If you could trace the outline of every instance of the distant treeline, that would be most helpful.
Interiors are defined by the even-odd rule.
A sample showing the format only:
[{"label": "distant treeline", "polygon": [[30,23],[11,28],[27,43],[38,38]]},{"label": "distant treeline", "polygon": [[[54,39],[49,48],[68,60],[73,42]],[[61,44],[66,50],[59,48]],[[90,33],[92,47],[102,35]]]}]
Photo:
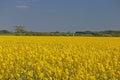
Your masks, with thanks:
[{"label": "distant treeline", "polygon": [[83,31],[69,32],[61,32],[57,31],[53,32],[41,32],[29,31],[25,30],[23,26],[16,26],[16,27],[15,31],[1,30],[0,31],[0,35],[9,35],[24,36],[99,36],[114,37],[120,37],[120,30],[112,30],[98,31]]},{"label": "distant treeline", "polygon": [[116,36],[114,37],[120,37],[120,30],[118,31],[111,30],[101,31],[83,31],[69,32],[57,32],[59,31],[52,32],[36,32],[30,31],[18,32],[14,32],[6,30],[0,30],[0,35],[10,35],[23,36],[109,36],[107,37],[112,36],[110,37],[114,36],[112,37]]},{"label": "distant treeline", "polygon": [[103,31],[77,31],[75,32],[75,36],[108,36],[109,38],[109,36],[113,37],[111,36],[116,37],[120,37],[120,30],[107,30]]}]

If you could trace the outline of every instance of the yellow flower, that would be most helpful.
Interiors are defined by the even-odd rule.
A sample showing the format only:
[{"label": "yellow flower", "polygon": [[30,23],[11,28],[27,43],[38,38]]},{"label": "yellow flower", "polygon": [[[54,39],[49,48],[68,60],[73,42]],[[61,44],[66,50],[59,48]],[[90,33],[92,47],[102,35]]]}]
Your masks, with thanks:
[{"label": "yellow flower", "polygon": [[28,76],[33,77],[33,71],[31,70],[32,71],[28,71],[27,74]]},{"label": "yellow flower", "polygon": [[120,53],[120,38],[116,37],[88,37],[48,37],[44,36],[40,37],[38,36],[34,37],[24,36],[10,36],[12,37],[4,36],[0,36],[0,80],[10,79],[12,80],[16,79],[17,80],[23,80],[21,79],[30,80],[34,79],[53,80],[51,79],[58,80],[60,79],[65,80],[69,79],[72,80],[90,80],[103,79],[107,80],[108,78],[112,80],[117,80],[119,77],[120,73],[119,68],[120,70]]}]

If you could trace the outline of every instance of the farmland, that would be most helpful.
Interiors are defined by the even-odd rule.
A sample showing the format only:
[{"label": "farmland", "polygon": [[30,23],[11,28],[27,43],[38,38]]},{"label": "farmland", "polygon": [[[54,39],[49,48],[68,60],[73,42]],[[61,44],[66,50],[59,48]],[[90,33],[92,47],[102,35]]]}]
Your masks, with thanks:
[{"label": "farmland", "polygon": [[61,37],[54,36],[52,37],[46,36],[48,37],[42,36],[43,37],[35,36],[7,36],[1,36],[0,39],[0,79],[3,80],[120,80],[120,38],[118,37]]}]

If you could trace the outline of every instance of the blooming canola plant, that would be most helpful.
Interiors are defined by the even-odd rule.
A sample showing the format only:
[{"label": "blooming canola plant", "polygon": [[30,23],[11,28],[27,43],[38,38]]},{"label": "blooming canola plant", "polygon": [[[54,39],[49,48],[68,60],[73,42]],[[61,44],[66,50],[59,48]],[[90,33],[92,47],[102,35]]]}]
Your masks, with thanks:
[{"label": "blooming canola plant", "polygon": [[118,37],[58,37],[56,36],[52,37],[46,36],[48,37],[43,36],[41,37],[37,36],[32,37],[24,36],[1,36],[0,39],[0,79],[3,80],[119,80],[120,78],[120,38]]}]

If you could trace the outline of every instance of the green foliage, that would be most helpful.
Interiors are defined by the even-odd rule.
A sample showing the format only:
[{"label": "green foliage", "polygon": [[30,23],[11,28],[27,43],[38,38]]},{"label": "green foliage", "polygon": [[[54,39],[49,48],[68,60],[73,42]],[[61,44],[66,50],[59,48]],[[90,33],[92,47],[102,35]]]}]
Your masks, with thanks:
[{"label": "green foliage", "polygon": [[9,35],[24,36],[99,36],[114,37],[120,37],[120,30],[114,31],[116,30],[112,30],[100,31],[83,31],[69,32],[61,32],[57,31],[53,32],[39,32],[27,31],[24,29],[25,27],[20,25],[18,26],[16,26],[15,31],[16,32],[12,32],[7,30],[0,30],[0,35]]},{"label": "green foliage", "polygon": [[24,26],[18,25],[20,26],[16,26],[15,33],[15,35],[25,35],[26,31],[24,30]]},{"label": "green foliage", "polygon": [[75,36],[112,36],[110,37],[114,36],[119,37],[120,35],[120,31],[119,30],[117,31],[111,30],[108,30],[104,31],[97,31],[99,32],[95,31],[79,31],[75,32]]},{"label": "green foliage", "polygon": [[11,32],[7,30],[0,30],[0,35],[13,35],[13,32]]}]

